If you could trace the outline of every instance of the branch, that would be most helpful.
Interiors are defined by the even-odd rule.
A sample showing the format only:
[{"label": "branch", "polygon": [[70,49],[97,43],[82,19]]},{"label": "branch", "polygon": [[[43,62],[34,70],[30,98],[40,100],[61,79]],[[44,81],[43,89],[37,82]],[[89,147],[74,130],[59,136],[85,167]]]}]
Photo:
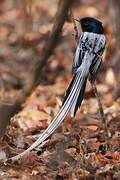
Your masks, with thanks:
[{"label": "branch", "polygon": [[[56,45],[64,24],[68,13],[68,11],[71,5],[71,3],[69,0],[62,0],[59,8],[59,2],[58,5],[58,9],[57,11],[55,23],[54,23],[52,31],[48,40],[46,44],[46,49],[43,55],[43,57],[38,60],[34,68],[34,71],[32,79],[21,91],[12,105],[2,104],[0,106],[0,137],[2,137],[5,131],[7,125],[10,120],[10,118],[16,114],[21,108],[22,103],[23,103],[30,94],[33,89],[37,86],[40,80],[43,67],[45,66],[48,60],[48,59],[53,52],[54,49]],[[73,3],[74,0],[72,2]]]}]

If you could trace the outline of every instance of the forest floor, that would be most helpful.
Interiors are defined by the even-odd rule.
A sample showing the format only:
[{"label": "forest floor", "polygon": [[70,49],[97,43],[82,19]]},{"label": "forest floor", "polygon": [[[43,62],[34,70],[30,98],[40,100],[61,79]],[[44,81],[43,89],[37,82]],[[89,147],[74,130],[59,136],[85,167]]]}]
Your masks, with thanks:
[{"label": "forest floor", "polygon": [[[102,121],[99,112],[98,104],[89,82],[86,89],[85,98],[83,103],[75,118],[71,119],[69,115],[60,127],[53,133],[49,139],[45,141],[42,145],[16,162],[3,164],[2,159],[11,157],[22,152],[34,142],[37,138],[48,126],[53,119],[60,108],[60,103],[63,99],[66,90],[72,78],[71,71],[72,62],[76,45],[72,34],[74,30],[71,22],[66,22],[64,26],[62,34],[57,47],[55,48],[54,53],[51,57],[45,68],[42,79],[39,86],[37,86],[22,106],[21,111],[12,118],[1,143],[0,144],[0,180],[10,179],[14,180],[18,179],[22,180],[45,179],[54,179],[58,180],[67,179],[71,180],[80,179],[119,179],[120,175],[120,103],[119,99],[115,100],[114,95],[114,88],[116,85],[116,77],[114,71],[109,65],[113,55],[113,50],[116,44],[114,37],[110,31],[108,20],[103,13],[101,18],[99,11],[94,7],[89,7],[81,6],[75,10],[75,16],[86,16],[91,15],[91,10],[93,15],[103,20],[104,24],[105,24],[106,34],[108,40],[105,59],[102,66],[97,79],[97,86],[104,109],[106,119],[108,123],[109,139],[109,146],[106,145],[106,132],[103,131],[102,126]],[[53,24],[57,4],[55,0],[54,0],[52,5],[49,1],[41,1],[33,4],[30,16],[26,17],[22,7],[13,6],[13,4],[1,4],[0,13],[0,99],[1,103],[11,104],[13,100],[17,95],[24,85],[28,81],[32,74],[34,65],[42,54],[45,48],[46,43]],[[34,27],[30,25],[34,23]]]}]

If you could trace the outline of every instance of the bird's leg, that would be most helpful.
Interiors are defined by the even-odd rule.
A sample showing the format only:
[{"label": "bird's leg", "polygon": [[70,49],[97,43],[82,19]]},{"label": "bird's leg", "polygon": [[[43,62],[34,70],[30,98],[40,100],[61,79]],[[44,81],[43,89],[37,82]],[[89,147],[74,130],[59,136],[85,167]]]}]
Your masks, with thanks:
[{"label": "bird's leg", "polygon": [[104,132],[106,132],[106,136],[107,136],[106,140],[107,146],[108,148],[109,141],[109,137],[110,137],[107,125],[107,123],[103,109],[103,107],[101,101],[100,96],[97,89],[96,84],[96,82],[94,81],[92,81],[91,84],[95,95],[98,103],[100,113],[102,121],[102,124]]}]

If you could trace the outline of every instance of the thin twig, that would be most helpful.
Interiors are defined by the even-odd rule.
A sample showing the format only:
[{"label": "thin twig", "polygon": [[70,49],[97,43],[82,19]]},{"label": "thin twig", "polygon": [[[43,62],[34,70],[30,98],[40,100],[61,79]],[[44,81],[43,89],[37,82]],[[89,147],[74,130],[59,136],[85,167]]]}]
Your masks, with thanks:
[{"label": "thin twig", "polygon": [[98,104],[101,117],[102,121],[102,124],[104,132],[106,132],[107,138],[106,140],[108,145],[109,141],[109,133],[107,125],[107,123],[103,109],[103,107],[101,101],[100,96],[97,89],[95,80],[94,82],[91,83],[93,90],[97,100]]},{"label": "thin twig", "polygon": [[[79,153],[81,154],[82,160],[82,164],[85,164],[85,158],[86,150],[86,146],[82,137],[81,138],[82,131],[82,129],[77,137],[78,146],[78,148],[79,146],[78,151],[81,151]],[[70,9],[71,19],[73,23],[75,32],[75,40],[78,45],[78,38],[79,40],[78,35],[78,31],[76,23],[74,17],[71,7]]]},{"label": "thin twig", "polygon": [[72,22],[74,26],[75,36],[76,43],[78,40],[78,31],[76,23],[74,17],[71,7],[70,9],[70,13]]}]

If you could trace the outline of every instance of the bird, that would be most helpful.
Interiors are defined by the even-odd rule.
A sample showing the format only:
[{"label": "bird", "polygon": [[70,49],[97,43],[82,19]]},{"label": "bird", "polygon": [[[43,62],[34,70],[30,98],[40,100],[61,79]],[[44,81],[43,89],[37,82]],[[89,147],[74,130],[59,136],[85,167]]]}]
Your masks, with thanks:
[{"label": "bird", "polygon": [[73,60],[72,71],[73,77],[71,82],[67,89],[65,97],[64,97],[62,105],[60,109],[55,117],[48,127],[38,138],[31,146],[20,154],[16,155],[16,156],[9,158],[9,160],[16,161],[27,153],[34,149],[46,140],[58,127],[69,113],[71,114],[71,117],[74,117],[79,109],[84,98],[85,91],[87,80],[88,78],[91,83],[95,82],[102,61],[102,57],[105,47],[106,43],[106,39],[104,34],[104,30],[102,22],[95,18],[91,17],[84,17],[82,18],[75,18],[76,21],[81,25],[81,29],[82,31],[78,42]]}]

